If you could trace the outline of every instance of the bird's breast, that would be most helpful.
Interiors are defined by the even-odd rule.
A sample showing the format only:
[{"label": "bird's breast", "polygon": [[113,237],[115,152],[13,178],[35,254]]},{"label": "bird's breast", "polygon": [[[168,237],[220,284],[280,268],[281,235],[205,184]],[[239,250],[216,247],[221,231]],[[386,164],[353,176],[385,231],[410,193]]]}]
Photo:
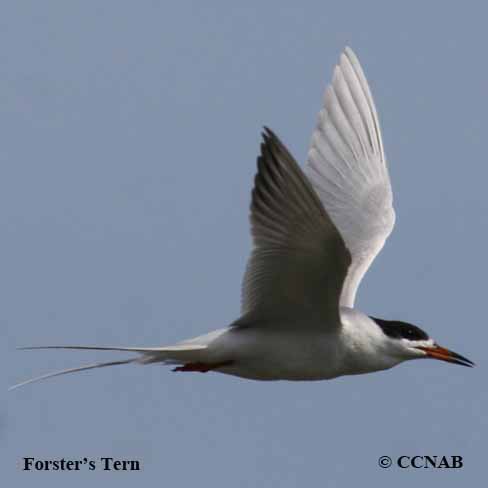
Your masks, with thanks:
[{"label": "bird's breast", "polygon": [[344,354],[334,334],[317,331],[303,331],[284,328],[280,329],[270,328],[247,327],[240,329],[229,329],[229,333],[220,337],[218,343],[211,345],[217,354],[214,359],[233,359],[232,364],[220,368],[220,372],[250,379],[265,380],[313,380],[330,379],[341,375],[341,365]]}]

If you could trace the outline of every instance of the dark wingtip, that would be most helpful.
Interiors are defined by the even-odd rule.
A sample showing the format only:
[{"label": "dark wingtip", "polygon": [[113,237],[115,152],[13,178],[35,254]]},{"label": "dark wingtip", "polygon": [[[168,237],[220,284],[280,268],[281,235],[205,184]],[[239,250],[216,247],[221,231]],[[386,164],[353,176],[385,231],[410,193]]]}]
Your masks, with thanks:
[{"label": "dark wingtip", "polygon": [[274,132],[268,127],[267,126],[263,126],[262,136],[265,141],[272,140],[277,138]]}]

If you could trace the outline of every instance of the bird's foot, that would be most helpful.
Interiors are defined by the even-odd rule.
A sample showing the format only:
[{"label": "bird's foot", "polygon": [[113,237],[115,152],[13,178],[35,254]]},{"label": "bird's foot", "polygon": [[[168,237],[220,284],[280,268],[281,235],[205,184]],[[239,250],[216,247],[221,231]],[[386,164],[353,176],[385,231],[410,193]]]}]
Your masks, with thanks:
[{"label": "bird's foot", "polygon": [[171,371],[178,372],[182,371],[187,372],[198,372],[205,373],[212,370],[218,369],[218,368],[232,364],[233,363],[232,359],[231,360],[225,361],[218,363],[203,363],[201,362],[187,363],[181,366],[176,367]]}]

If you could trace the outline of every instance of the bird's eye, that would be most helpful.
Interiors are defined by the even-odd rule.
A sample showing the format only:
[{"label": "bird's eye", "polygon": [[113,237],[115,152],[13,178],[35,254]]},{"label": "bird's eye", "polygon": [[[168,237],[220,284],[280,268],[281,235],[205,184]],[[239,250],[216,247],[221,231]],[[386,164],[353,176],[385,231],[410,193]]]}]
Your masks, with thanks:
[{"label": "bird's eye", "polygon": [[404,330],[404,332],[403,337],[410,340],[421,340],[426,338],[425,334],[413,327],[409,327]]}]

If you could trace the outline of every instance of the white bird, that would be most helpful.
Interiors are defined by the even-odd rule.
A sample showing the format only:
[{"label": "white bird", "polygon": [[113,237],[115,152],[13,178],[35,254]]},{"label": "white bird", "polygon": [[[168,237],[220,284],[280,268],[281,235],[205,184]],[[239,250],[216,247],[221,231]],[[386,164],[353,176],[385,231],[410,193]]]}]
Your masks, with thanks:
[{"label": "white bird", "polygon": [[357,57],[350,48],[346,48],[335,68],[331,84],[326,88],[324,101],[312,139],[304,172],[273,131],[265,128],[252,197],[250,220],[254,246],[243,280],[241,317],[228,327],[166,347],[144,348],[69,346],[28,347],[22,349],[49,349],[54,348],[128,351],[139,355],[129,359],[94,364],[52,373],[20,383],[13,388],[38,380],[73,372],[121,364],[136,363],[142,364],[161,363],[176,365],[173,371],[213,371],[255,380],[320,380],[387,369],[409,359],[433,358],[467,366],[475,365],[469,360],[438,345],[421,329],[408,323],[371,317],[353,308],[357,290],[361,280],[393,229],[395,220],[391,188],[376,108],[366,79]]}]

